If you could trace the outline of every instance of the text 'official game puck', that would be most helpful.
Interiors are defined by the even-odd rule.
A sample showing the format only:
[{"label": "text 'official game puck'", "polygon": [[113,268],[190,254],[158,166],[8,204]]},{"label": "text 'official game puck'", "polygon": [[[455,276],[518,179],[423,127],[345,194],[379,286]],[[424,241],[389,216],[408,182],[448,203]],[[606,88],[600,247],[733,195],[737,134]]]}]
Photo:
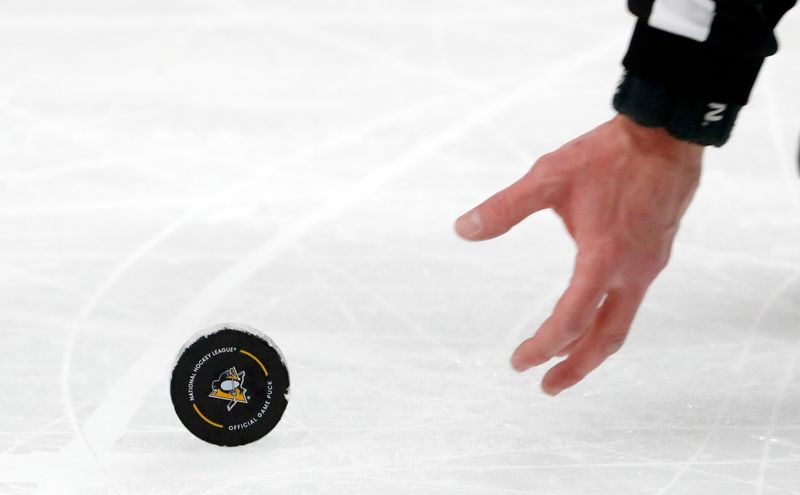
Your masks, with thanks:
[{"label": "text 'official game puck'", "polygon": [[179,419],[192,434],[205,441],[222,446],[238,446],[258,440],[272,430],[280,420],[287,405],[290,385],[288,371],[282,353],[271,339],[257,330],[240,324],[221,324],[198,333],[187,342],[179,355],[172,372],[170,390],[172,403]]}]

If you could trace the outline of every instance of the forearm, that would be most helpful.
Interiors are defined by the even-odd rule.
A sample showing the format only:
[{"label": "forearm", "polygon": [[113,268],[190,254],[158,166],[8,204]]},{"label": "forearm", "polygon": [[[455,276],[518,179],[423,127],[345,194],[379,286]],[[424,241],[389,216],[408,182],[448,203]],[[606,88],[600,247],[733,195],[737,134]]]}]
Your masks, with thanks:
[{"label": "forearm", "polygon": [[614,107],[644,126],[666,128],[674,137],[699,144],[722,146],[728,139],[740,109],[748,102],[752,88],[765,58],[777,52],[777,42],[773,33],[775,26],[785,13],[795,4],[796,0],[766,0],[762,2],[743,0],[629,0],[630,10],[639,17],[628,51],[623,61],[626,73],[614,98]]}]

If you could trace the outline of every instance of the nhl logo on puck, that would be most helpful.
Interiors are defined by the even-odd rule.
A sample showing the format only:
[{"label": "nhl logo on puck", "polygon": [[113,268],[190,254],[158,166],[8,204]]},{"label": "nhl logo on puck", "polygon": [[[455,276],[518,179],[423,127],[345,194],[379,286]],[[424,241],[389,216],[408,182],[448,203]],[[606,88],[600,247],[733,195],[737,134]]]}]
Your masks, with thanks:
[{"label": "nhl logo on puck", "polygon": [[203,440],[220,446],[239,446],[258,440],[271,431],[280,420],[287,405],[289,390],[289,375],[283,356],[272,340],[257,330],[240,324],[221,324],[199,333],[187,342],[178,357],[172,373],[170,388],[172,402],[178,418],[191,433]]}]

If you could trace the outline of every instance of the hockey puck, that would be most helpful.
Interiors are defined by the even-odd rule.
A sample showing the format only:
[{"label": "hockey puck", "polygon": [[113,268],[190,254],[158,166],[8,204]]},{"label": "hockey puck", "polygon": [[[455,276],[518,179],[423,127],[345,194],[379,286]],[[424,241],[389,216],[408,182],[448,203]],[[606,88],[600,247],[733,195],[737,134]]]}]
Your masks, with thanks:
[{"label": "hockey puck", "polygon": [[172,372],[170,388],[171,399],[178,418],[191,433],[204,441],[221,446],[237,446],[253,442],[268,434],[279,422],[287,405],[289,390],[289,375],[282,353],[271,339],[256,329],[237,324],[221,324],[198,333],[187,342],[179,354]]}]

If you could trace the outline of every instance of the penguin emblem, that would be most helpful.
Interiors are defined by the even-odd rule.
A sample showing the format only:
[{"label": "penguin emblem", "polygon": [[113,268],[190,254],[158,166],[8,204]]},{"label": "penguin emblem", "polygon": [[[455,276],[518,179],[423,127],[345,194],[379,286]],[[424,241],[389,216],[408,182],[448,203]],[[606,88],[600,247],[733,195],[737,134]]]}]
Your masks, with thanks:
[{"label": "penguin emblem", "polygon": [[226,409],[230,412],[237,403],[248,403],[246,395],[247,391],[243,386],[245,375],[244,371],[238,372],[234,366],[220,374],[218,379],[212,382],[212,389],[209,397],[228,401]]}]

